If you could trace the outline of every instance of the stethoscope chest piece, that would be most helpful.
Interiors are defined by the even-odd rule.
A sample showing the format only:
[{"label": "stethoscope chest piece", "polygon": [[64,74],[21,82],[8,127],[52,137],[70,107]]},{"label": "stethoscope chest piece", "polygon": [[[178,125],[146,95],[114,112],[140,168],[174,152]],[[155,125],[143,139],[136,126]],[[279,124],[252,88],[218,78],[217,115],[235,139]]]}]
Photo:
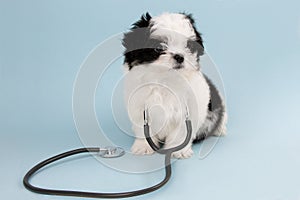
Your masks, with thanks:
[{"label": "stethoscope chest piece", "polygon": [[123,156],[125,154],[125,150],[123,148],[119,147],[108,146],[106,147],[102,149],[102,148],[99,150],[99,154],[98,155],[103,158],[115,158]]}]

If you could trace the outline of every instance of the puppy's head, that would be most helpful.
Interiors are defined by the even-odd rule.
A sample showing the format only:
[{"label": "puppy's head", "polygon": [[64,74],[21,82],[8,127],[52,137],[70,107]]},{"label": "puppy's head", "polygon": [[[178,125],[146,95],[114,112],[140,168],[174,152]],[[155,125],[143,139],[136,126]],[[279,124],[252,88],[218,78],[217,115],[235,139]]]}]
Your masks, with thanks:
[{"label": "puppy's head", "polygon": [[204,47],[200,33],[196,29],[194,25],[194,21],[191,15],[174,13],[166,13],[152,18],[147,12],[146,14],[142,16],[140,20],[133,24],[133,26],[129,32],[124,34],[123,43],[125,50],[124,54],[125,58],[124,62],[129,70],[139,65],[151,64],[168,66],[167,68],[178,70],[183,69],[192,69],[199,70],[199,56],[203,55],[204,51]]}]

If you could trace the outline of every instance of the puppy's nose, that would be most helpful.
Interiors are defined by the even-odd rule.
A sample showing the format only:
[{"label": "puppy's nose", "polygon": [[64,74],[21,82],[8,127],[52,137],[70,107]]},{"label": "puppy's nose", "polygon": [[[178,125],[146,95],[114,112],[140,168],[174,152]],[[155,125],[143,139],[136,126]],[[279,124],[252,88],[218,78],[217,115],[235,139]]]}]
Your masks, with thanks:
[{"label": "puppy's nose", "polygon": [[184,57],[180,54],[176,54],[172,57],[180,64],[184,61]]}]

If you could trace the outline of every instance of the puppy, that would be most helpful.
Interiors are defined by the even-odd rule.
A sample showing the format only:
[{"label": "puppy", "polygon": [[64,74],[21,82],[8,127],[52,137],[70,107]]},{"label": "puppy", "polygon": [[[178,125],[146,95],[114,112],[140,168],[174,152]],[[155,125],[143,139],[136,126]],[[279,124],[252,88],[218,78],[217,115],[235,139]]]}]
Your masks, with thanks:
[{"label": "puppy", "polygon": [[215,86],[201,71],[199,60],[204,53],[203,41],[200,33],[196,30],[193,17],[184,13],[166,13],[152,18],[147,12],[140,20],[134,23],[130,31],[124,34],[122,43],[125,48],[124,57],[125,78],[124,95],[128,113],[136,139],[133,144],[131,150],[135,154],[152,154],[153,151],[146,141],[143,131],[143,111],[148,108],[149,112],[150,135],[153,141],[164,148],[170,148],[178,145],[182,143],[186,137],[185,116],[188,114],[192,122],[193,131],[191,140],[188,145],[181,150],[173,153],[172,156],[176,158],[188,158],[192,156],[193,152],[191,147],[193,142],[200,141],[209,136],[221,136],[226,134],[226,124],[227,118],[224,101]]}]

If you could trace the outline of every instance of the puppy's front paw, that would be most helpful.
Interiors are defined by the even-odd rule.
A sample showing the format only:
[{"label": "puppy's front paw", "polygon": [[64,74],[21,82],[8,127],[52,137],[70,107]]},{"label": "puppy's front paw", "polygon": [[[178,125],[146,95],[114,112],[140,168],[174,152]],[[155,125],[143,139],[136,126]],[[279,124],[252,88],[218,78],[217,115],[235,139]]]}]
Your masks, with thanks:
[{"label": "puppy's front paw", "polygon": [[172,152],[172,156],[173,158],[182,159],[189,158],[193,155],[193,151],[191,147],[187,147],[189,148],[184,148],[181,150],[177,151],[173,153]]},{"label": "puppy's front paw", "polygon": [[136,139],[134,143],[131,148],[131,152],[134,154],[138,155],[142,155],[153,154],[154,152],[154,151],[149,145],[145,139]]}]

